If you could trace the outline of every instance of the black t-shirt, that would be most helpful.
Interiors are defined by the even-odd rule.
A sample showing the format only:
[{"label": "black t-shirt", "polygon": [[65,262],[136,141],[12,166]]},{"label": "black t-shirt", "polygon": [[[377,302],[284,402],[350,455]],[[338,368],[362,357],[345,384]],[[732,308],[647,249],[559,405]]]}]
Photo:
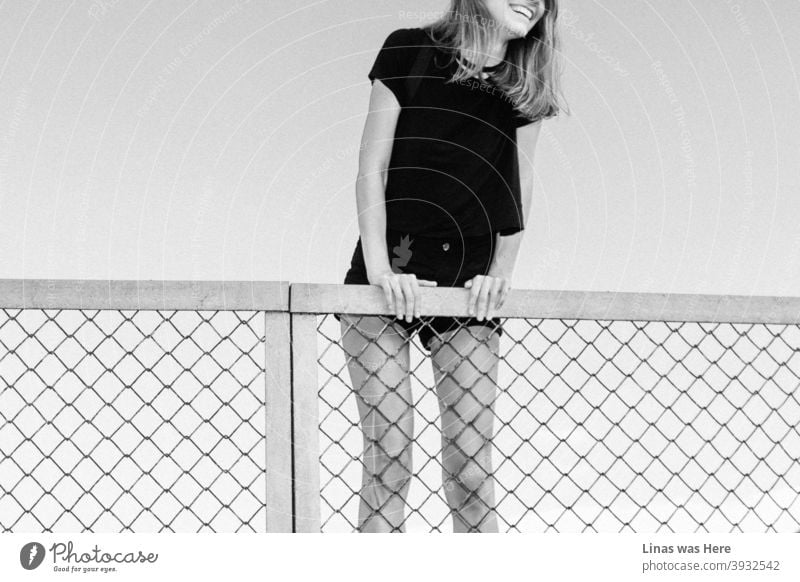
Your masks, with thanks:
[{"label": "black t-shirt", "polygon": [[[424,28],[397,29],[388,36],[369,74],[370,80],[379,79],[393,92],[402,108],[397,121],[385,193],[388,228],[418,235],[443,238],[492,234],[509,235],[524,229],[522,210],[515,128],[533,122],[518,113],[511,102],[491,80],[471,79],[467,81],[446,83],[457,69],[446,49],[436,46],[413,96],[409,102],[407,77],[422,46],[435,44]],[[484,69],[488,73],[495,67]]]}]

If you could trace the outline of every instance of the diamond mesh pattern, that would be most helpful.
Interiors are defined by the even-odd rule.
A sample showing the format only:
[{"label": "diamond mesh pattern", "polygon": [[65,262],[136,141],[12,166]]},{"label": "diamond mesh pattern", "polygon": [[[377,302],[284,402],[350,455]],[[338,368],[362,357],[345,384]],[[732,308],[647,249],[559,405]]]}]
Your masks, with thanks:
[{"label": "diamond mesh pattern", "polygon": [[1,530],[19,532],[265,531],[264,318],[259,311],[180,311],[4,309],[0,311],[0,512]]},{"label": "diamond mesh pattern", "polygon": [[[494,418],[494,438],[490,441],[497,522],[500,531],[617,532],[790,532],[800,526],[800,404],[797,391],[800,375],[800,329],[795,325],[528,319],[506,319],[500,347],[496,400],[489,410]],[[319,318],[319,363],[321,523],[324,532],[357,530],[366,437],[362,436],[348,365],[339,323],[331,315]],[[441,418],[431,365],[412,334],[410,374],[413,390],[414,430],[410,463],[412,471],[403,521],[406,531],[453,531],[443,481]]]}]

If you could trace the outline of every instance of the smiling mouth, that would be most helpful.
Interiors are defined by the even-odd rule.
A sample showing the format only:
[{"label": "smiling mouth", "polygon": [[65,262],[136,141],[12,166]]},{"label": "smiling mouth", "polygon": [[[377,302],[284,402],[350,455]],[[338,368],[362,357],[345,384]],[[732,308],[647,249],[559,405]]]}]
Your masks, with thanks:
[{"label": "smiling mouth", "polygon": [[511,10],[525,17],[526,19],[531,20],[534,18],[535,14],[531,9],[523,5],[515,4],[510,6]]}]

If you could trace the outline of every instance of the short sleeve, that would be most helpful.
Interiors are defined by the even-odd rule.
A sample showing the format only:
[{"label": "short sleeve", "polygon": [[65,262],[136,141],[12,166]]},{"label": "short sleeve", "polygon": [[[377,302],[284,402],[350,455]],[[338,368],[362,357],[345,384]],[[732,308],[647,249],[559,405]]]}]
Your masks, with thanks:
[{"label": "short sleeve", "polygon": [[515,128],[523,127],[533,123],[545,120],[556,116],[557,112],[546,114],[540,115],[532,119],[521,114],[520,112],[515,110],[515,113],[513,119]]},{"label": "short sleeve", "polygon": [[512,227],[499,229],[495,231],[499,235],[504,237],[507,236],[511,236],[515,234],[524,230],[524,227],[520,226]]},{"label": "short sleeve", "polygon": [[407,76],[411,67],[409,56],[415,54],[418,42],[412,37],[410,29],[398,29],[388,35],[368,75],[371,82],[377,79],[381,80],[394,94],[401,106],[405,105]]},{"label": "short sleeve", "polygon": [[543,118],[539,117],[532,119],[526,116],[525,116],[518,111],[515,111],[514,118],[513,116],[514,126],[517,128],[523,127],[533,123],[541,120]]},{"label": "short sleeve", "polygon": [[534,119],[531,119],[518,114],[514,118],[514,127],[518,128],[526,126],[538,120]]}]

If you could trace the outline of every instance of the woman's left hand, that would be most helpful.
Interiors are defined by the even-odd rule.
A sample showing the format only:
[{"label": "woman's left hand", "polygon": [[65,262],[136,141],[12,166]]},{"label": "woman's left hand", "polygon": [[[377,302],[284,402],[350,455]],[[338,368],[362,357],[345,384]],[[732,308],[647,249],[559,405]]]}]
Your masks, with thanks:
[{"label": "woman's left hand", "polygon": [[510,278],[498,273],[493,274],[491,270],[488,275],[478,275],[466,282],[464,287],[471,290],[468,305],[469,314],[473,316],[477,315],[478,320],[494,318],[494,312],[504,304],[511,287]]}]

